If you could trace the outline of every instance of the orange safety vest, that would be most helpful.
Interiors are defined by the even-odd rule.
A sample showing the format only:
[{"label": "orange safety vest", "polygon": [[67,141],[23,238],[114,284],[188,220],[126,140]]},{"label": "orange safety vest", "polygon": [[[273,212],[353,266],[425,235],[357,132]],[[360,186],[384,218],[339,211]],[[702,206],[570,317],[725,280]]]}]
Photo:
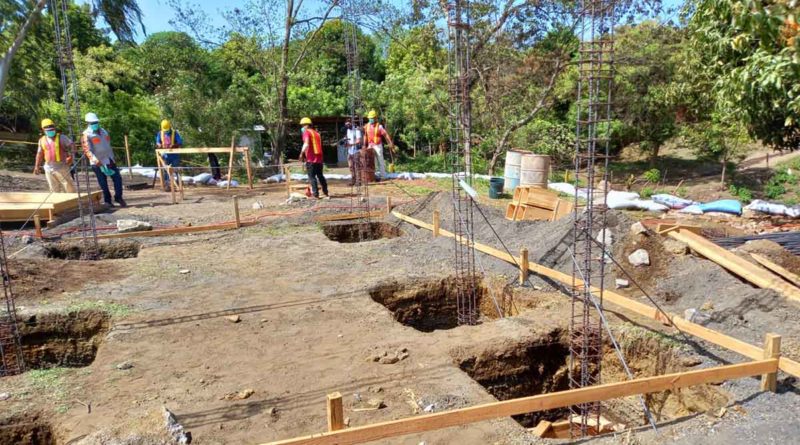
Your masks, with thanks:
[{"label": "orange safety vest", "polygon": [[[382,145],[382,139],[380,133],[380,124],[367,124],[365,131],[367,138],[368,143],[378,145]],[[372,131],[372,135],[370,135],[370,131]]]},{"label": "orange safety vest", "polygon": [[52,151],[55,156],[48,154],[52,152],[48,148],[47,140],[47,136],[42,136],[39,141],[39,145],[44,155],[45,162],[51,162],[53,157],[55,158],[55,162],[60,163],[62,156],[62,151],[60,146],[60,142],[61,134],[57,132],[54,138],[53,149]]},{"label": "orange safety vest", "polygon": [[[161,143],[163,148],[168,149],[173,148],[176,132],[173,128],[171,136],[167,136],[165,131],[161,130]],[[169,139],[169,146],[167,146],[166,141],[168,137]]]},{"label": "orange safety vest", "polygon": [[309,128],[305,131],[309,133],[309,141],[314,154],[322,154],[321,137],[319,133],[312,129]]}]

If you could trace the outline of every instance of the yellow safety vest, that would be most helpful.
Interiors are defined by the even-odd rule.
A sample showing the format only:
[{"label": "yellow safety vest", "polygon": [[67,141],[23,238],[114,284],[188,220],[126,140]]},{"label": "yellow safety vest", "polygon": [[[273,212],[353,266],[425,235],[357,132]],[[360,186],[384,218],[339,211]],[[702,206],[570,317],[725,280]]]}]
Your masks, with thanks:
[{"label": "yellow safety vest", "polygon": [[[55,154],[55,162],[60,163],[61,161],[61,156],[60,139],[61,135],[60,133],[56,133],[53,146]],[[47,136],[42,136],[39,141],[40,147],[44,154],[44,158],[45,162],[49,162],[48,155]]]}]

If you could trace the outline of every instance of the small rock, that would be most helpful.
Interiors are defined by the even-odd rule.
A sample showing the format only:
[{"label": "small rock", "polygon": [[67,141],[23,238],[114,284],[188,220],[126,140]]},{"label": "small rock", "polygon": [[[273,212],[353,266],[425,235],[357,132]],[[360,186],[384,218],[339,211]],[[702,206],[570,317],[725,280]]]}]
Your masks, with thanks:
[{"label": "small rock", "polygon": [[239,315],[232,315],[230,316],[226,316],[225,319],[232,323],[238,323],[242,320],[241,319]]},{"label": "small rock", "polygon": [[400,353],[404,353],[408,352],[408,348],[406,347],[404,347],[398,350]]},{"label": "small rock", "polygon": [[630,233],[634,235],[645,234],[647,234],[647,230],[644,225],[640,222],[635,222],[637,223],[632,224],[630,228]]},{"label": "small rock", "polygon": [[681,362],[682,366],[687,367],[693,367],[698,366],[702,364],[702,360],[700,358],[696,357],[685,357],[687,358],[683,358]]},{"label": "small rock", "polygon": [[615,279],[615,286],[617,289],[628,288],[630,284],[628,280],[617,278],[619,279]]},{"label": "small rock", "polygon": [[596,241],[605,247],[609,247],[613,245],[614,239],[612,232],[609,228],[605,228],[600,230],[595,237]]},{"label": "small rock", "polygon": [[380,358],[378,362],[381,364],[394,364],[401,360],[396,356],[385,356]]},{"label": "small rock", "polygon": [[143,231],[149,231],[153,229],[152,225],[147,222],[130,219],[121,219],[116,221],[117,230],[119,233],[123,233]]},{"label": "small rock", "polygon": [[262,202],[261,201],[257,201],[252,204],[252,209],[255,210],[260,210],[264,208],[264,206]]},{"label": "small rock", "polygon": [[367,400],[366,404],[371,408],[378,409],[384,408],[386,406],[385,405],[382,399],[377,398],[374,398]]},{"label": "small rock", "polygon": [[711,301],[707,301],[701,306],[700,310],[706,312],[710,312],[714,310],[714,306],[712,302]]},{"label": "small rock", "polygon": [[397,356],[398,360],[400,361],[404,360],[409,357],[409,354],[407,352],[403,352]]},{"label": "small rock", "polygon": [[636,266],[646,266],[650,265],[650,260],[649,253],[644,249],[639,249],[631,253],[628,257],[628,261],[631,265]]},{"label": "small rock", "polygon": [[435,408],[435,404],[430,404],[426,406],[423,409],[424,412],[429,413],[433,412]]},{"label": "small rock", "polygon": [[373,387],[371,386],[367,389],[371,392],[375,393],[379,393],[383,391],[383,388],[379,386]]},{"label": "small rock", "polygon": [[685,255],[689,253],[689,249],[688,245],[680,241],[670,238],[663,241],[663,246],[667,251],[677,255]]},{"label": "small rock", "polygon": [[684,318],[688,321],[702,325],[704,325],[711,320],[711,316],[698,310],[694,308],[690,308],[685,310],[684,314]]},{"label": "small rock", "polygon": [[345,426],[350,426],[351,421],[350,417],[345,417],[343,422]]},{"label": "small rock", "polygon": [[121,370],[126,370],[130,369],[134,367],[132,363],[128,361],[126,361],[116,365],[116,369]]},{"label": "small rock", "polygon": [[265,323],[269,321],[266,319],[260,319],[259,322],[261,323]]},{"label": "small rock", "polygon": [[9,399],[11,398],[11,394],[7,392],[2,392],[4,393],[0,393],[0,401],[4,401]]},{"label": "small rock", "polygon": [[343,338],[343,334],[339,334],[338,333],[337,338]]},{"label": "small rock", "polygon": [[271,407],[267,410],[267,414],[271,416],[273,416],[277,415],[277,408],[275,407]]},{"label": "small rock", "polygon": [[248,388],[235,393],[229,393],[222,397],[223,400],[243,400],[248,398],[256,392],[252,388]]},{"label": "small rock", "polygon": [[178,273],[183,274],[189,274],[191,271],[187,269],[182,269],[178,271],[180,272]]},{"label": "small rock", "polygon": [[21,237],[21,240],[22,244],[26,244],[24,245],[31,244],[33,241],[33,237],[32,237],[29,235],[25,235]]}]

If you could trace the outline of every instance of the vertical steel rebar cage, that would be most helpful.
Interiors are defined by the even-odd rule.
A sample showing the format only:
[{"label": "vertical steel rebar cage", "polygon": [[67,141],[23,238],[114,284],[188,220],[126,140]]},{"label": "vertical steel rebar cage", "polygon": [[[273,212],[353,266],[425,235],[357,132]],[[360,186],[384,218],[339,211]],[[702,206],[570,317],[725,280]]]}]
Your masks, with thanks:
[{"label": "vertical steel rebar cage", "polygon": [[477,294],[477,280],[475,262],[473,228],[473,203],[462,185],[472,185],[471,133],[471,110],[469,93],[470,77],[470,5],[468,0],[449,0],[446,5],[448,32],[448,87],[450,100],[449,133],[450,150],[448,154],[450,158],[452,177],[452,191],[454,242],[454,263],[456,276],[457,298],[457,318],[459,324],[475,325],[478,321]]},{"label": "vertical steel rebar cage", "polygon": [[4,303],[0,309],[0,377],[14,375],[22,373],[25,369],[18,327],[15,303],[12,288],[6,253],[4,236],[0,228],[0,279],[2,279]]},{"label": "vertical steel rebar cage", "polygon": [[[79,147],[81,132],[81,114],[79,100],[78,84],[74,64],[74,55],[68,17],[68,0],[50,0],[49,7],[54,23],[55,44],[63,94],[63,99],[67,121],[66,125],[70,137]],[[79,156],[76,152],[74,170],[78,203],[79,215],[81,223],[81,237],[84,248],[84,259],[96,259],[98,248],[94,207],[90,192],[89,160],[84,156]],[[82,198],[86,190],[86,203]]]},{"label": "vertical steel rebar cage", "polygon": [[[606,224],[608,181],[609,138],[611,117],[611,95],[614,65],[614,0],[582,0],[581,5],[578,96],[577,101],[575,167],[576,202],[572,246],[573,255],[572,306],[570,329],[570,388],[588,387],[600,383],[601,363],[603,354],[602,319],[596,308],[602,309],[606,257],[603,248],[598,246],[595,240],[602,244],[610,242]],[[593,426],[600,426],[601,402],[588,402],[571,407],[570,432],[573,438],[585,437]]]}]

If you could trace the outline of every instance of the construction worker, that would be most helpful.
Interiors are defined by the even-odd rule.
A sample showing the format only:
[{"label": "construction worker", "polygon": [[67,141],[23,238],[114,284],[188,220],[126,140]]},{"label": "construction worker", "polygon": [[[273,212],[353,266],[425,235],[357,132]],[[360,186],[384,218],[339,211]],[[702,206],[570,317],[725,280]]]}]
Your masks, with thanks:
[{"label": "construction worker", "polygon": [[[183,143],[182,139],[178,131],[172,129],[171,122],[166,119],[161,121],[160,128],[162,129],[157,133],[155,138],[156,142],[156,147],[160,149],[173,149],[182,147]],[[165,165],[176,168],[180,165],[180,154],[170,153],[161,155]],[[170,190],[171,183],[169,175],[163,169],[161,172],[167,185],[166,190]]]},{"label": "construction worker", "polygon": [[82,135],[82,144],[85,155],[89,160],[103,194],[105,203],[110,207],[114,207],[111,197],[107,178],[111,176],[114,186],[114,201],[122,207],[128,206],[123,198],[123,187],[120,172],[115,163],[109,133],[100,126],[99,119],[95,113],[90,112],[85,115],[87,126]]},{"label": "construction worker", "polygon": [[364,136],[365,136],[364,147],[374,149],[376,156],[376,160],[380,171],[381,179],[386,179],[386,171],[383,153],[383,139],[385,138],[389,145],[389,149],[394,153],[394,145],[392,140],[382,125],[377,120],[378,116],[376,110],[370,110],[367,115],[368,119],[368,123],[365,127]]},{"label": "construction worker", "polygon": [[351,176],[350,185],[351,186],[355,185],[358,173],[356,169],[358,152],[362,144],[362,133],[360,128],[354,128],[354,127],[350,119],[347,119],[345,123],[346,134],[345,139],[345,145],[347,149],[348,159],[348,164]]},{"label": "construction worker", "polygon": [[39,140],[33,173],[36,175],[40,174],[40,166],[44,161],[44,169],[50,192],[55,193],[75,193],[74,185],[70,176],[70,165],[72,161],[71,154],[74,150],[74,143],[70,138],[57,132],[54,122],[48,118],[41,120],[41,125],[44,135]]},{"label": "construction worker", "polygon": [[323,195],[325,199],[330,199],[328,192],[327,182],[323,174],[323,155],[322,142],[320,134],[312,128],[312,121],[307,117],[303,117],[300,122],[303,144],[300,156],[301,161],[305,160],[308,178],[312,189],[312,193],[315,198],[319,199],[318,180],[322,188]]}]

